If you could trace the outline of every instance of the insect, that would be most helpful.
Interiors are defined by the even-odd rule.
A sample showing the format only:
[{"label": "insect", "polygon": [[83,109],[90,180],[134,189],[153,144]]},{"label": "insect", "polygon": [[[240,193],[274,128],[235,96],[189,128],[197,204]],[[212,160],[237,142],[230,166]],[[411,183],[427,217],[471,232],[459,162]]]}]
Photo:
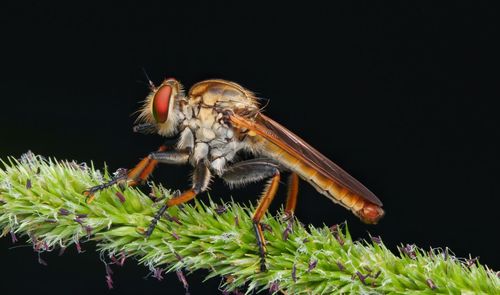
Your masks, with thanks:
[{"label": "insect", "polygon": [[[96,192],[119,182],[125,182],[129,185],[136,185],[144,182],[159,163],[172,164],[191,164],[194,168],[191,188],[166,201],[155,216],[145,234],[149,236],[168,207],[174,206],[188,201],[208,189],[212,174],[220,177],[230,186],[238,186],[269,179],[253,216],[252,220],[261,259],[260,270],[265,271],[266,244],[260,221],[277,192],[282,172],[290,172],[285,210],[286,217],[292,217],[297,203],[299,178],[309,183],[320,193],[351,211],[365,223],[374,224],[384,215],[381,201],[367,188],[292,132],[262,113],[257,99],[252,92],[233,82],[216,79],[203,81],[196,84],[185,94],[182,86],[176,79],[170,78],[157,87],[150,82],[151,91],[139,112],[138,121],[142,123],[136,126],[134,130],[146,133],[156,133],[164,137],[177,137],[175,145],[163,145],[140,161],[134,168],[109,182],[88,189],[84,193],[91,200]],[[241,152],[247,152],[255,156],[252,160],[236,161],[236,155]]]}]

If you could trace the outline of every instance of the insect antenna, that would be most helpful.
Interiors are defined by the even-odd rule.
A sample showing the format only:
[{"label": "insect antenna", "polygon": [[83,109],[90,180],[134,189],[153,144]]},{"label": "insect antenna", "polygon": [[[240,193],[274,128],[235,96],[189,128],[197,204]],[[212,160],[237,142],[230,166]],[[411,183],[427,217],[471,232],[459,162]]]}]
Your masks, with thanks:
[{"label": "insect antenna", "polygon": [[152,91],[156,91],[156,87],[150,78],[146,71],[144,67],[141,67],[142,70],[148,82],[148,84],[150,88]]},{"label": "insect antenna", "polygon": [[269,105],[270,99],[262,98],[259,99],[265,100],[265,105],[260,107],[259,111],[261,111],[261,112]]}]

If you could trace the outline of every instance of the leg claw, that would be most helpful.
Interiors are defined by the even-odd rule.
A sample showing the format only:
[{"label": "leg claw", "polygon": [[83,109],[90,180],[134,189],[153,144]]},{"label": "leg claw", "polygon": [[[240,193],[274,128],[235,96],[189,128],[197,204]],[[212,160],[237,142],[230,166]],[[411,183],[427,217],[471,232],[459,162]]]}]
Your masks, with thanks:
[{"label": "leg claw", "polygon": [[83,194],[86,198],[86,203],[88,204],[92,203],[95,198],[95,193],[99,191],[99,186],[95,186],[85,190],[84,192],[83,190]]},{"label": "leg claw", "polygon": [[260,271],[263,272],[267,272],[267,268],[265,263],[265,259],[264,261],[261,261],[260,267]]},{"label": "leg claw", "polygon": [[87,204],[91,204],[94,200],[95,199],[95,195],[93,194],[88,194],[90,195],[86,195],[86,202]]},{"label": "leg claw", "polygon": [[292,212],[285,211],[283,215],[282,214],[281,219],[284,221],[288,221],[292,219],[293,219],[294,215],[294,213]]}]

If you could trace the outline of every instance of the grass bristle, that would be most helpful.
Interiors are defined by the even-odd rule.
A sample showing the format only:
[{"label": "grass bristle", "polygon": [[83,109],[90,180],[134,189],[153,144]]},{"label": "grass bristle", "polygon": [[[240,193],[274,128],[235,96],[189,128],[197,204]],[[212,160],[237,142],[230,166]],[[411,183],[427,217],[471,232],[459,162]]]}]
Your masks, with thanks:
[{"label": "grass bristle", "polygon": [[[151,236],[147,239],[142,235],[162,202],[155,202],[146,194],[135,188],[111,188],[98,193],[92,204],[87,204],[82,193],[85,189],[100,183],[112,173],[106,171],[102,173],[93,167],[71,161],[60,161],[26,153],[20,160],[9,158],[2,162],[4,166],[0,171],[0,227],[3,236],[11,236],[33,244],[36,251],[58,248],[78,247],[80,242],[93,240],[109,261],[131,257],[150,269],[183,274],[182,270],[209,269],[209,277],[220,276],[226,278],[222,287],[228,291],[244,290],[248,293],[267,289],[270,293],[284,292],[288,294],[340,294],[344,293],[363,294],[406,294],[410,293],[429,294],[500,294],[500,280],[495,272],[477,261],[458,259],[447,250],[425,251],[414,245],[402,245],[398,254],[392,253],[378,236],[371,241],[353,241],[346,226],[332,229],[325,227],[305,227],[296,220],[289,222],[267,215],[262,219],[266,226],[265,235],[268,241],[267,272],[259,272],[259,256],[251,221],[252,208],[233,203],[217,204],[211,200],[206,203],[195,201],[180,208],[168,208],[168,218],[162,218]],[[156,197],[170,197],[170,191],[159,185],[152,185]]]}]

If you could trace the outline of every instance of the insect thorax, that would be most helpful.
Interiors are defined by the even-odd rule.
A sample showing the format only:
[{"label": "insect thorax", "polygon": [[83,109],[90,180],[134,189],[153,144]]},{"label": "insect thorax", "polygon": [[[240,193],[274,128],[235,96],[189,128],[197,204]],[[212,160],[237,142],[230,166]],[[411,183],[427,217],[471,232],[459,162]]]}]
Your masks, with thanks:
[{"label": "insect thorax", "polygon": [[224,119],[224,113],[228,111],[242,113],[251,116],[257,113],[258,106],[252,93],[235,84],[217,80],[208,80],[194,85],[190,90],[188,96],[179,103],[180,119],[179,130],[180,134],[178,149],[191,149],[190,163],[194,164],[204,160],[215,174],[222,174],[227,163],[231,162],[239,151],[243,149],[251,149],[245,135],[227,124]]}]

